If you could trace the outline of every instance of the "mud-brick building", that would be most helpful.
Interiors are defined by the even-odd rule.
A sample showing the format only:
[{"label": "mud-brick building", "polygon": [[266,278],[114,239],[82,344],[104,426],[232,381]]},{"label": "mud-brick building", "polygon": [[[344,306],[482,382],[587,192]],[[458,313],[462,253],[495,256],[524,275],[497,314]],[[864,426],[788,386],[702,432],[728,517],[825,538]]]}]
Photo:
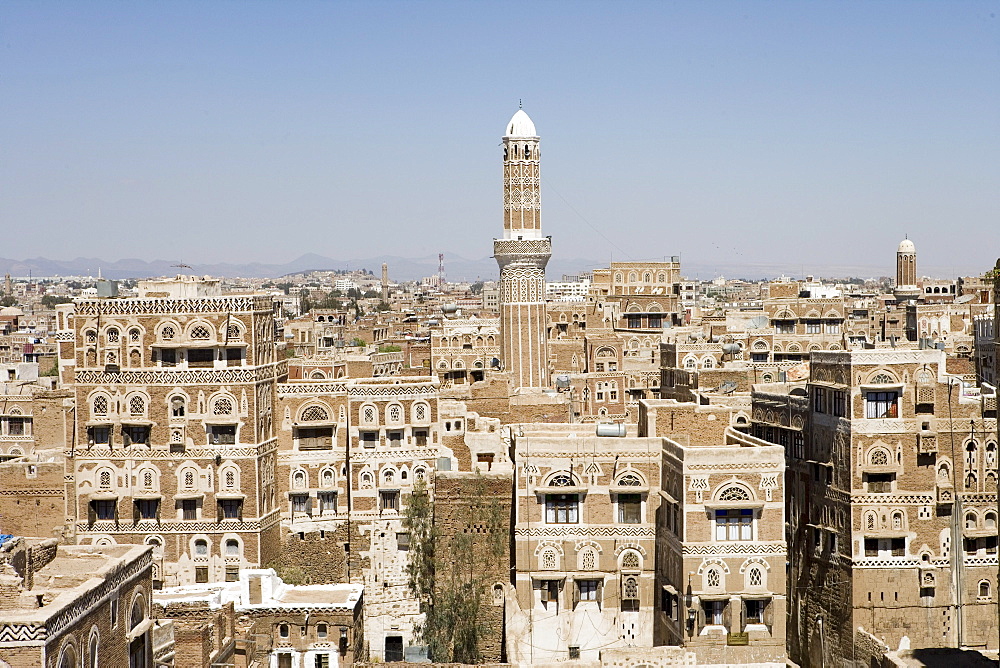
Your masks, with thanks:
[{"label": "mud-brick building", "polygon": [[810,359],[811,374],[807,383],[761,386],[753,389],[753,434],[785,445],[788,465],[786,492],[790,557],[789,654],[799,664],[849,664],[860,629],[893,648],[905,640],[912,648],[963,647],[996,650],[997,524],[997,429],[995,389],[977,386],[975,376],[952,373],[948,366],[954,362],[943,350],[879,348],[838,352],[813,352]]},{"label": "mud-brick building", "polygon": [[[657,644],[682,645],[696,655],[699,664],[722,664],[785,665],[786,578],[787,548],[784,533],[784,449],[726,426],[721,438],[710,444],[681,444],[668,438],[662,439],[661,502],[657,520],[657,603],[655,632]],[[687,417],[706,419],[713,414],[692,412]]]},{"label": "mud-brick building", "polygon": [[80,666],[127,666],[131,668],[153,668],[150,638],[152,623],[150,608],[152,564],[150,549],[144,546],[59,546],[54,539],[7,538],[0,546],[0,666],[22,668],[76,668]]},{"label": "mud-brick building", "polygon": [[175,279],[139,282],[139,297],[83,300],[59,310],[60,369],[63,383],[73,388],[76,406],[73,438],[67,467],[77,494],[70,513],[76,542],[83,544],[145,544],[153,547],[154,586],[235,579],[240,568],[270,562],[279,546],[280,507],[275,476],[277,452],[274,417],[276,383],[287,375],[286,363],[275,356],[274,304],[270,295],[222,295],[218,280],[180,276]]},{"label": "mud-brick building", "polygon": [[657,596],[654,579],[655,517],[660,501],[660,439],[624,437],[621,425],[600,425],[596,436],[594,424],[513,424],[509,430],[514,463],[514,533],[513,594],[506,599],[507,657],[511,663],[535,663],[572,659],[597,660],[599,651],[611,647],[652,647],[653,610]]}]

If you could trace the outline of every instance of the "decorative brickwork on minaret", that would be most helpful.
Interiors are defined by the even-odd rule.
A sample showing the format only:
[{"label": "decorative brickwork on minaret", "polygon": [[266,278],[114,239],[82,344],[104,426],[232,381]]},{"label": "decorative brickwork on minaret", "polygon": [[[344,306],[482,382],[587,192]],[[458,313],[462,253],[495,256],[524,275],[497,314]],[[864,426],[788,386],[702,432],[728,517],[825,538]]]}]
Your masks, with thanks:
[{"label": "decorative brickwork on minaret", "polygon": [[504,174],[504,237],[494,240],[494,254],[500,269],[500,323],[503,364],[512,373],[512,388],[540,388],[549,386],[545,301],[545,267],[551,255],[551,238],[542,236],[540,218],[540,163],[539,140],[532,122],[523,110],[519,110],[508,123],[506,135],[502,138]]}]

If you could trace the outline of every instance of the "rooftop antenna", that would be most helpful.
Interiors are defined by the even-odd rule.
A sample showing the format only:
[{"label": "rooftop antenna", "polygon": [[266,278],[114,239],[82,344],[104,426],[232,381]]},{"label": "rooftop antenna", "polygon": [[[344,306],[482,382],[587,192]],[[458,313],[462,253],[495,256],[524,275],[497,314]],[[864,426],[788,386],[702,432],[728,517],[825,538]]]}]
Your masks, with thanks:
[{"label": "rooftop antenna", "polygon": [[183,263],[177,263],[179,264],[174,264],[170,266],[172,267],[192,269],[194,268],[190,265]]},{"label": "rooftop antenna", "polygon": [[519,109],[522,109],[522,101],[520,97],[519,100]]}]

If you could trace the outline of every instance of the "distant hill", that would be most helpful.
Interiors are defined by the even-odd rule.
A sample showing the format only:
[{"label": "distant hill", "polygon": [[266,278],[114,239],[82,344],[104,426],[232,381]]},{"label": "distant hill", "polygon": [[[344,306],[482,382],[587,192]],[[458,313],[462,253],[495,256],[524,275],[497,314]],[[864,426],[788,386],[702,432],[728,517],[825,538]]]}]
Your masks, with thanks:
[{"label": "distant hill", "polygon": [[[16,277],[97,276],[99,270],[103,277],[111,279],[142,278],[173,275],[180,273],[226,277],[273,278],[309,271],[350,270],[367,269],[380,276],[382,262],[388,263],[390,278],[395,281],[410,281],[437,274],[439,261],[436,255],[416,258],[389,256],[343,260],[307,253],[285,264],[236,263],[192,264],[191,268],[177,267],[179,260],[146,260],[131,258],[110,261],[98,258],[78,258],[71,260],[52,260],[40,257],[23,260],[0,258],[0,274],[8,273]],[[457,255],[445,254],[446,281],[495,280],[498,276],[497,263],[490,257],[470,260]],[[568,260],[553,258],[548,267],[549,278],[556,281],[564,274],[574,274],[600,266],[598,261],[575,259]]]},{"label": "distant hill", "polygon": [[[146,260],[131,258],[109,261],[97,258],[79,258],[64,261],[41,258],[18,260],[0,258],[0,274],[9,273],[14,277],[96,276],[99,270],[104,277],[114,279],[170,276],[180,273],[225,277],[274,278],[307,271],[352,270],[367,269],[380,276],[382,262],[388,263],[390,278],[395,281],[417,280],[438,273],[438,255],[410,258],[387,256],[344,260],[308,253],[284,264],[232,263],[196,264],[189,269],[176,267],[178,260]],[[681,274],[689,278],[710,279],[719,276],[755,280],[783,275],[801,278],[803,272],[819,277],[850,277],[869,278],[894,274],[895,266],[857,266],[790,263],[749,263],[733,264],[701,262],[686,262],[682,260]],[[445,254],[446,281],[496,280],[499,269],[491,256],[472,260],[453,254]],[[558,280],[564,275],[572,275],[609,265],[607,261],[553,256],[547,267],[548,280]],[[961,275],[976,275],[991,268],[964,271],[951,267],[919,266],[920,274],[952,278],[957,271]]]}]

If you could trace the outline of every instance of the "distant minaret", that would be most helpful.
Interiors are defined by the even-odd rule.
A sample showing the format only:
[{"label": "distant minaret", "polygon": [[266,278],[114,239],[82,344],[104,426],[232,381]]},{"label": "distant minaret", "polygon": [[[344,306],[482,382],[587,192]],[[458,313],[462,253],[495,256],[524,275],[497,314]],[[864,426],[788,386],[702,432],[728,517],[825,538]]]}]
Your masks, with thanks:
[{"label": "distant minaret", "polygon": [[5,276],[4,287],[4,296],[13,296],[12,280],[11,276],[8,272]]},{"label": "distant minaret", "polygon": [[917,298],[920,294],[920,290],[917,284],[916,261],[916,253],[915,246],[912,241],[905,239],[899,243],[897,251],[896,272],[896,284],[894,292],[898,301]]},{"label": "distant minaret", "polygon": [[383,263],[382,266],[381,289],[381,301],[388,303],[389,289],[388,268],[387,263]]},{"label": "distant minaret", "polygon": [[551,256],[551,238],[542,236],[540,220],[540,170],[539,138],[531,119],[520,109],[511,119],[502,138],[504,185],[504,238],[494,240],[494,254],[500,269],[499,293],[502,358],[506,369],[512,373],[512,388],[543,388],[549,386],[545,296],[545,267]]}]

